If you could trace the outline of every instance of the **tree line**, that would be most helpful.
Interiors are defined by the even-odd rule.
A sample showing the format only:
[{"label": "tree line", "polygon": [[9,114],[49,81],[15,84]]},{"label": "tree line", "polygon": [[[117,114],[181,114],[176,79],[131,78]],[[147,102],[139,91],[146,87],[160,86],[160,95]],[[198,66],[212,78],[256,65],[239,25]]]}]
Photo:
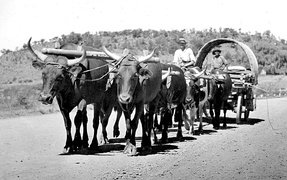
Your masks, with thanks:
[{"label": "tree line", "polygon": [[[170,31],[162,30],[153,30],[131,29],[120,31],[101,31],[93,33],[87,32],[83,34],[72,32],[70,34],[52,38],[48,40],[41,39],[41,40],[32,42],[34,46],[40,49],[43,47],[53,47],[53,43],[57,40],[61,44],[72,42],[77,44],[80,43],[100,49],[103,44],[107,45],[109,49],[113,50],[115,52],[121,52],[125,49],[129,49],[131,53],[139,54],[146,50],[150,51],[156,47],[157,49],[156,56],[163,57],[162,61],[167,62],[171,61],[173,54],[179,47],[177,43],[180,37],[184,37],[196,55],[202,46],[210,40],[218,38],[231,38],[242,42],[251,48],[257,58],[258,62],[260,68],[265,70],[267,74],[283,74],[287,73],[287,44],[286,40],[277,38],[268,30],[262,33],[257,32],[253,34],[230,28],[225,28],[217,30],[212,28],[199,31],[194,29],[174,30]],[[232,49],[223,55],[227,57],[226,58],[231,60],[235,64],[246,64],[246,57],[242,52],[238,51],[237,47],[231,45],[228,48]],[[0,52],[4,54],[16,53],[15,52],[4,49]],[[22,49],[18,50],[19,51],[25,50],[28,45],[24,44]]]}]

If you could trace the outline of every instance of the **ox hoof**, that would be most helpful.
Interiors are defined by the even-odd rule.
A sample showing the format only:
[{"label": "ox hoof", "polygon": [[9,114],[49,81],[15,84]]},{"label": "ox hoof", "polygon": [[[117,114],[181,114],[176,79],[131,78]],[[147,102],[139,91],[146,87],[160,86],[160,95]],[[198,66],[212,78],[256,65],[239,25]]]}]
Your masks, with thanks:
[{"label": "ox hoof", "polygon": [[83,143],[83,148],[88,148],[89,146],[89,144],[87,143]]},{"label": "ox hoof", "polygon": [[118,129],[114,129],[113,133],[113,137],[118,137],[120,135],[120,131]]},{"label": "ox hoof", "polygon": [[132,145],[134,144],[128,143],[127,144],[124,149],[123,153],[126,154],[133,156],[137,155],[138,154],[137,151],[136,146]]},{"label": "ox hoof", "polygon": [[178,142],[179,141],[181,142],[185,140],[182,135],[181,133],[181,135],[177,135]]},{"label": "ox hoof", "polygon": [[101,135],[99,141],[101,145],[109,143],[108,142],[108,138],[103,136],[104,135]]},{"label": "ox hoof", "polygon": [[179,141],[183,141],[183,137],[182,133],[177,133],[177,137]]},{"label": "ox hoof", "polygon": [[152,148],[148,146],[144,147],[143,147],[141,151],[141,154],[144,155],[151,154],[152,150]]},{"label": "ox hoof", "polygon": [[195,130],[189,129],[186,134],[190,135],[194,135],[195,132],[193,131]]},{"label": "ox hoof", "polygon": [[168,143],[168,134],[165,132],[163,132],[162,135],[160,142],[161,143]]},{"label": "ox hoof", "polygon": [[98,143],[91,142],[93,143],[90,145],[90,149],[93,150],[97,150],[98,146]]},{"label": "ox hoof", "polygon": [[63,154],[68,154],[72,153],[72,151],[70,147],[65,147],[63,150]]}]

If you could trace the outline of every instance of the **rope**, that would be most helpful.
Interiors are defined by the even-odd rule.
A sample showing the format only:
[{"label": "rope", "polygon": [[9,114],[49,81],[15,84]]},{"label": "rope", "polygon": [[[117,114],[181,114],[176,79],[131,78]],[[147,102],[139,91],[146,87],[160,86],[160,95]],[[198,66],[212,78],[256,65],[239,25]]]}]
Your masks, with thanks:
[{"label": "rope", "polygon": [[[270,115],[269,105],[268,101],[268,97],[266,95],[266,99],[265,97],[266,101],[267,111],[267,117],[269,124],[272,129],[276,134],[280,134],[283,135],[282,132],[277,132],[281,130],[287,129],[286,127],[284,128],[276,128],[272,125]],[[241,84],[248,85],[250,87],[252,87],[258,89],[259,89],[265,92],[269,92],[269,90],[266,90],[262,88],[256,86],[250,83],[246,83],[244,82]]]},{"label": "rope", "polygon": [[124,56],[114,65],[112,63],[108,63],[102,66],[98,67],[88,70],[82,72],[82,73],[86,73],[91,71],[99,69],[109,65],[112,65],[113,67],[112,69],[99,78],[94,79],[90,80],[88,79],[78,78],[74,76],[75,79],[81,80],[87,82],[92,82],[101,80],[106,76],[116,69],[119,65],[128,55],[128,54]]},{"label": "rope", "polygon": [[281,130],[287,129],[286,127],[284,128],[274,128],[274,127],[271,122],[270,116],[269,109],[268,97],[266,97],[266,102],[267,112],[267,116],[269,124],[274,132],[277,134],[283,135],[283,133],[281,132],[277,132]]},{"label": "rope", "polygon": [[87,82],[92,82],[101,80],[111,72],[111,71],[108,72],[104,74],[104,75],[99,78],[93,79],[89,80],[91,79],[85,79],[76,77],[73,75],[75,78],[75,79],[80,80]]},{"label": "rope", "polygon": [[93,71],[104,67],[112,64],[113,63],[110,63],[103,65],[95,68],[83,71],[82,73],[85,73]]},{"label": "rope", "polygon": [[[281,132],[277,132],[281,130],[287,129],[286,127],[284,128],[275,128],[272,124],[270,116],[270,112],[269,107],[268,98],[267,95],[265,99],[266,99],[267,117],[268,121],[268,122],[273,131],[277,134],[283,135],[283,133]],[[266,90],[255,86],[249,83],[245,83],[243,84],[248,84],[248,85],[253,87],[254,88],[259,89],[265,92],[269,92],[269,90]]]},{"label": "rope", "polygon": [[[276,134],[279,134],[284,135],[280,132],[277,131],[282,130],[287,129],[287,128],[274,128],[274,127],[271,122],[270,113],[268,99],[267,95],[265,99],[266,99],[266,100],[267,116],[269,124],[272,129]],[[262,88],[258,87],[255,86],[249,83],[243,83],[246,84],[249,86],[252,86],[254,88],[259,89],[265,92],[269,92],[269,90],[266,90]]]}]

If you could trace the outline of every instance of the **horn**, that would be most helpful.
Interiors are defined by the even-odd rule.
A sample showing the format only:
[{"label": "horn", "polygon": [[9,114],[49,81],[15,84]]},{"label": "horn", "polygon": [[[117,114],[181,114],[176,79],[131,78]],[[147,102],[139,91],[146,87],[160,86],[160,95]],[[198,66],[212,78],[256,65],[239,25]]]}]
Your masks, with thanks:
[{"label": "horn", "polygon": [[148,60],[152,58],[155,52],[156,48],[147,56],[146,56],[138,58],[139,63],[140,62],[143,62]]},{"label": "horn", "polygon": [[121,57],[113,53],[112,53],[106,49],[107,48],[103,45],[102,47],[104,52],[111,58],[117,61],[120,60]]},{"label": "horn", "polygon": [[44,61],[48,56],[43,54],[43,53],[40,52],[36,50],[33,50],[30,44],[32,37],[31,37],[28,42],[27,47],[28,45],[28,50],[35,56],[42,61]]},{"label": "horn", "polygon": [[78,58],[72,60],[68,60],[67,65],[69,66],[73,66],[73,65],[81,63],[82,61],[86,59],[86,50],[84,50],[82,56]]}]

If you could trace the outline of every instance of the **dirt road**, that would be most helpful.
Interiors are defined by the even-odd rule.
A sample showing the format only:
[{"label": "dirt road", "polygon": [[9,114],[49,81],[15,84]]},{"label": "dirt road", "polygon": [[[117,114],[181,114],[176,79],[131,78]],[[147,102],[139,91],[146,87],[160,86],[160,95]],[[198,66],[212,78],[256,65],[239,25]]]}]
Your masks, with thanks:
[{"label": "dirt road", "polygon": [[[125,129],[123,120],[121,123],[121,138],[112,139],[112,119],[108,127],[108,133],[111,143],[101,147],[102,152],[89,154],[61,155],[65,140],[65,131],[61,114],[42,115],[0,120],[0,179],[76,179],[211,179],[227,179],[287,179],[287,113],[286,108],[287,98],[257,100],[257,110],[251,113],[248,123],[240,125],[235,124],[235,116],[234,112],[228,112],[229,121],[227,129],[213,130],[210,124],[205,123],[204,129],[205,134],[198,136],[187,135],[183,126],[185,142],[178,142],[175,138],[175,130],[171,129],[169,135],[170,143],[153,147],[153,153],[149,155],[130,157],[122,153],[124,146],[123,134]],[[89,125],[89,134],[92,135],[92,125],[90,120]],[[141,127],[138,127],[137,138],[141,133]],[[89,119],[92,119],[92,112],[89,110]],[[140,140],[136,146],[140,148]]]}]

